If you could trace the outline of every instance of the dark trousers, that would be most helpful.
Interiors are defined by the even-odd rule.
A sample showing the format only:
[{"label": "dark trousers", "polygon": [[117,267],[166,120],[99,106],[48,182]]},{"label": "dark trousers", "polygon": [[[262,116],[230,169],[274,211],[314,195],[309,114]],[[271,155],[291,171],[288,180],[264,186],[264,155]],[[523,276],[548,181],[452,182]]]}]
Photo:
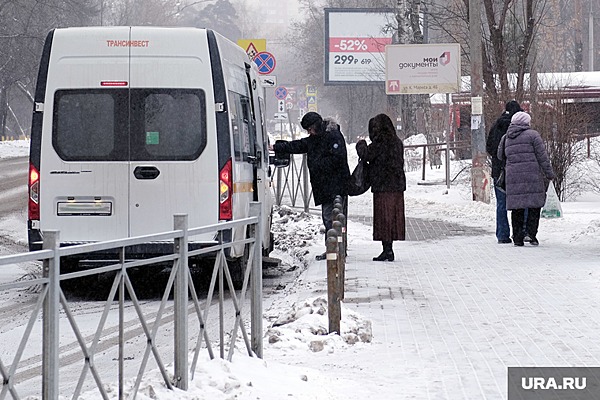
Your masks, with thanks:
[{"label": "dark trousers", "polygon": [[[511,211],[511,220],[513,231],[513,238],[515,242],[522,241],[525,233],[529,234],[532,239],[536,238],[538,230],[541,211],[541,208],[529,208],[527,209],[516,209]],[[523,228],[524,224],[526,228],[526,232],[523,233]]]}]

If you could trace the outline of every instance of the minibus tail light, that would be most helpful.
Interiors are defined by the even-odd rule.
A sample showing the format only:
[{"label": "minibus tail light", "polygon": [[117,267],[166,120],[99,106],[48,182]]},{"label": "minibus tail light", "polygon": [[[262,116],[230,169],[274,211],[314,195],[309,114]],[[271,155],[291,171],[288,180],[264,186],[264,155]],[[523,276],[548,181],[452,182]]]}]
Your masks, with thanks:
[{"label": "minibus tail light", "polygon": [[39,220],[40,216],[39,207],[39,171],[30,163],[29,172],[29,189],[28,212],[28,216],[29,220]]},{"label": "minibus tail light", "polygon": [[219,176],[219,220],[232,220],[232,197],[233,193],[232,188],[233,188],[232,169],[232,162],[230,158],[221,170]]}]

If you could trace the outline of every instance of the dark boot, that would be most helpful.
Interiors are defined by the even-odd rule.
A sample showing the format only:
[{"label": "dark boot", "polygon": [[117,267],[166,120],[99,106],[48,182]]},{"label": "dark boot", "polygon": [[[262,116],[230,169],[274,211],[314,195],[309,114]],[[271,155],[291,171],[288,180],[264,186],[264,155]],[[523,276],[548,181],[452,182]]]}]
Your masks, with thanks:
[{"label": "dark boot", "polygon": [[392,242],[390,241],[383,241],[382,243],[383,249],[382,253],[378,256],[373,258],[373,261],[394,261],[394,254],[392,248]]},{"label": "dark boot", "polygon": [[386,256],[388,261],[394,261],[393,244],[392,240],[388,242],[384,242],[384,248],[386,251]]},{"label": "dark boot", "polygon": [[524,241],[523,237],[515,236],[513,238],[514,246],[524,246]]},{"label": "dark boot", "polygon": [[514,246],[524,246],[524,235],[523,231],[524,217],[524,209],[516,209],[511,211],[511,220],[513,232],[513,240]]}]

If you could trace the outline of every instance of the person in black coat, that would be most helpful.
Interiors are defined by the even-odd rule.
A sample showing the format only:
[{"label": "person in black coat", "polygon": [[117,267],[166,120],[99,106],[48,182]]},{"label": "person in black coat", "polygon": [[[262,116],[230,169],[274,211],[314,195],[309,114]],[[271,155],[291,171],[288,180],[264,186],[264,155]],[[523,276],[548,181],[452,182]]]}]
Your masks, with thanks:
[{"label": "person in black coat", "polygon": [[492,168],[491,175],[494,181],[494,186],[496,201],[496,236],[499,243],[511,243],[510,234],[510,226],[508,221],[506,203],[506,194],[497,188],[495,184],[501,172],[504,162],[497,158],[498,149],[501,138],[505,135],[510,124],[512,116],[517,112],[522,111],[520,104],[513,100],[506,103],[505,110],[492,126],[486,141],[486,151],[491,156],[492,164]]},{"label": "person in black coat", "polygon": [[356,144],[356,150],[359,157],[368,163],[368,174],[373,194],[373,240],[382,242],[383,250],[379,256],[373,258],[374,261],[394,261],[393,240],[405,240],[405,219],[404,192],[406,188],[406,178],[404,170],[404,149],[402,141],[397,136],[393,121],[385,114],[380,114],[368,121],[369,137],[372,143],[368,145],[363,139]]},{"label": "person in black coat", "polygon": [[[336,195],[342,196],[343,201],[346,205],[347,187],[350,174],[347,157],[346,143],[337,123],[331,119],[324,120],[317,112],[309,112],[301,119],[301,127],[308,131],[309,136],[301,139],[286,142],[279,140],[272,148],[277,153],[300,154],[307,154],[307,162],[315,205],[321,205],[323,223],[327,231],[333,228],[332,213]],[[325,253],[316,256],[318,260],[325,259]]]}]

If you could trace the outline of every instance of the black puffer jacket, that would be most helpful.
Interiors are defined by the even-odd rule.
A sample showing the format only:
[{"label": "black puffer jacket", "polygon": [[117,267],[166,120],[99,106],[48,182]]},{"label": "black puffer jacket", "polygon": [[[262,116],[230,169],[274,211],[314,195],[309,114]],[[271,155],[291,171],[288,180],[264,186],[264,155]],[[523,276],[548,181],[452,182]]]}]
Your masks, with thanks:
[{"label": "black puffer jacket", "polygon": [[325,127],[325,132],[321,134],[316,134],[297,140],[286,142],[279,142],[274,145],[275,152],[295,154],[307,154],[307,162],[315,205],[332,202],[336,195],[347,195],[347,187],[350,174],[347,159],[346,143],[335,121],[326,119],[323,123]]},{"label": "black puffer jacket", "polygon": [[503,113],[491,127],[486,143],[486,151],[491,156],[492,164],[492,169],[491,174],[492,178],[496,179],[499,177],[503,163],[497,156],[499,146],[501,139],[507,131],[507,130],[511,122],[512,113],[507,112]]}]

